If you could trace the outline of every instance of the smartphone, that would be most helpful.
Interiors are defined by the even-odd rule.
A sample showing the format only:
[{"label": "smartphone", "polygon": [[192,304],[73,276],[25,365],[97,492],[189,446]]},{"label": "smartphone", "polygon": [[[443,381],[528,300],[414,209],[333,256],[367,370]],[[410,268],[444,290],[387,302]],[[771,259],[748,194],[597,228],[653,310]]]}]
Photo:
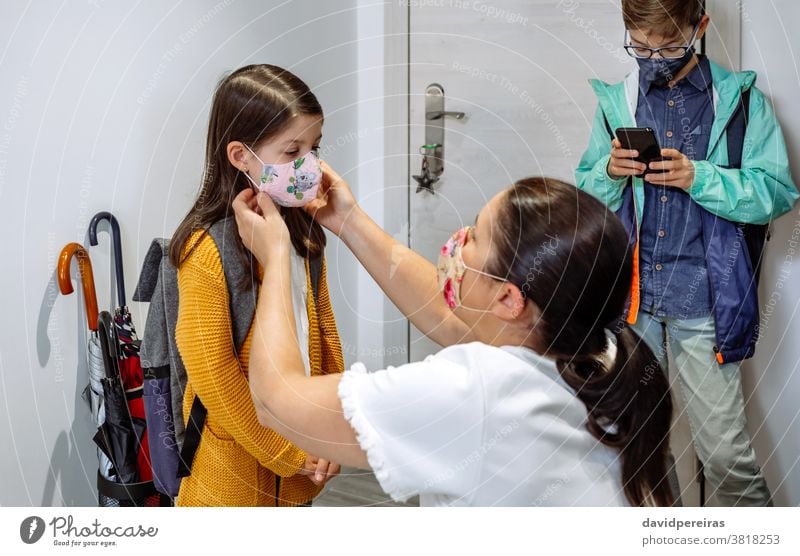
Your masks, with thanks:
[{"label": "smartphone", "polygon": [[[616,131],[616,136],[619,140],[623,149],[637,150],[639,154],[634,160],[649,165],[650,162],[663,160],[661,154],[661,150],[654,132],[652,128],[646,127],[641,128],[618,128]],[[645,172],[655,173],[663,171],[661,170],[651,170],[649,167]]]}]

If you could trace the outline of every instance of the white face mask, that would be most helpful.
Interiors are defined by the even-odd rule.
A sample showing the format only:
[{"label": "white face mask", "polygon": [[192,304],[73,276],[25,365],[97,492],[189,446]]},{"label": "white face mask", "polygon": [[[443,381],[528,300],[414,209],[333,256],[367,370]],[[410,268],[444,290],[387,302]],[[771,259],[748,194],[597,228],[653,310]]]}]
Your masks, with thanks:
[{"label": "white face mask", "polygon": [[268,194],[276,204],[286,207],[300,207],[306,205],[316,198],[318,190],[322,180],[322,170],[317,153],[313,150],[293,161],[281,164],[269,164],[262,161],[250,148],[246,147],[262,165],[260,183],[256,183],[246,172],[245,174],[255,188]]}]

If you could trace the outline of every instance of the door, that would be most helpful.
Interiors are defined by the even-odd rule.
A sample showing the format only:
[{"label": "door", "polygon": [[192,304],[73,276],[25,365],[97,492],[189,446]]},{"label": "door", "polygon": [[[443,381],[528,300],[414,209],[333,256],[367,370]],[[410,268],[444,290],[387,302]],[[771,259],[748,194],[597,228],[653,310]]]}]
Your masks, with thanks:
[{"label": "door", "polygon": [[[492,4],[481,2],[411,2],[409,11],[410,175],[421,175],[422,157],[418,149],[426,143],[426,89],[432,84],[442,85],[445,112],[463,112],[465,117],[445,116],[431,122],[443,126],[444,168],[431,193],[427,189],[416,190],[412,179],[410,193],[410,244],[413,249],[435,262],[440,248],[453,231],[474,221],[476,215],[491,197],[520,178],[533,175],[547,175],[573,182],[573,170],[587,143],[596,103],[587,79],[620,80],[634,65],[622,47],[624,30],[618,3],[605,0],[517,0]],[[409,357],[415,362],[440,348],[411,327]]]},{"label": "door", "polygon": [[[544,174],[574,183],[573,171],[588,142],[596,102],[588,80],[595,77],[612,83],[621,80],[636,64],[623,50],[624,31],[619,0],[517,0],[490,4],[482,2],[409,2],[409,175],[421,175],[422,157],[419,150],[426,142],[426,88],[437,83],[444,92],[444,112],[463,112],[465,117],[444,116],[443,171],[430,190],[410,188],[410,247],[435,263],[440,248],[454,230],[472,223],[476,215],[489,199],[521,177]],[[719,63],[738,70],[740,46],[740,17],[738,4],[721,0],[708,0],[708,9],[715,21],[698,51],[706,51]],[[677,460],[684,505],[697,505],[700,497],[694,477],[697,468],[688,423],[682,413],[682,400],[676,396],[676,422],[672,432],[672,450]],[[441,349],[411,326],[409,336],[410,361],[417,361]]]}]

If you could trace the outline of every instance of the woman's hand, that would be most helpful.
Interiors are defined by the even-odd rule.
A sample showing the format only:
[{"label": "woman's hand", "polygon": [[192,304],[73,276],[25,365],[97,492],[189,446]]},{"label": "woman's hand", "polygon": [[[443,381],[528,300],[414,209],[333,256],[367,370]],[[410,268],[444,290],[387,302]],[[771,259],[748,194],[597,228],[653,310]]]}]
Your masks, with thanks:
[{"label": "woman's hand", "polygon": [[232,204],[240,237],[245,245],[255,256],[261,265],[265,266],[270,259],[280,255],[283,249],[290,250],[291,244],[288,229],[279,211],[267,194],[261,192],[257,194],[250,188],[246,188],[236,196]]},{"label": "woman's hand", "polygon": [[355,199],[346,181],[325,162],[321,160],[321,166],[323,170],[323,177],[319,196],[303,208],[310,214],[322,225],[338,236],[340,235],[347,220],[358,207]]},{"label": "woman's hand", "polygon": [[340,465],[323,458],[318,458],[309,454],[305,461],[304,467],[299,473],[303,475],[308,476],[313,483],[319,485],[323,485],[340,472]]}]

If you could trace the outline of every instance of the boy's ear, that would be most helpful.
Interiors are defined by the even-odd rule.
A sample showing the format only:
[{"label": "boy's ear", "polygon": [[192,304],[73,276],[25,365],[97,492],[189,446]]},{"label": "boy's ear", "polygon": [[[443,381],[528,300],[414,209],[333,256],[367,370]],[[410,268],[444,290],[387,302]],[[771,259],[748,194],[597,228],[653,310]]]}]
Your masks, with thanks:
[{"label": "boy's ear", "polygon": [[226,149],[228,161],[236,168],[242,171],[247,171],[247,161],[249,152],[248,151],[243,143],[239,141],[233,141],[228,144]]},{"label": "boy's ear", "polygon": [[702,17],[698,27],[698,31],[696,35],[695,41],[699,42],[704,35],[710,23],[710,17],[708,14],[704,14]]}]

